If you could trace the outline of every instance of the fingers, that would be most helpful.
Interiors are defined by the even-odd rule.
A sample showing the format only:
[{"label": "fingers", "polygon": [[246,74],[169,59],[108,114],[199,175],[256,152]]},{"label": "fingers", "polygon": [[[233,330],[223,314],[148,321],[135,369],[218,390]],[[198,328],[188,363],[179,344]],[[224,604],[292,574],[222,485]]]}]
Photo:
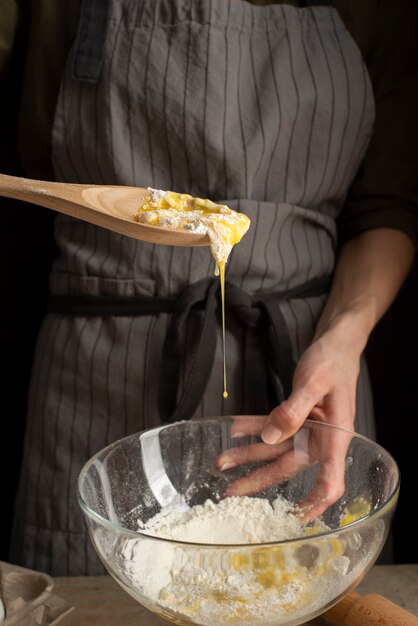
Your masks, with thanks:
[{"label": "fingers", "polygon": [[259,436],[264,426],[268,419],[268,416],[264,415],[240,415],[236,416],[232,416],[233,422],[230,431],[232,438],[237,438],[243,436],[248,436],[255,435]]},{"label": "fingers", "polygon": [[252,472],[250,475],[240,478],[232,482],[226,489],[224,493],[224,497],[241,496],[249,496],[260,492],[275,484],[280,481],[273,465],[268,465]]},{"label": "fingers", "polygon": [[322,515],[326,509],[337,501],[344,494],[344,472],[340,472],[333,462],[323,462],[320,467],[319,473],[315,484],[313,488],[306,499],[298,503],[299,516],[302,521],[306,523]]},{"label": "fingers", "polygon": [[314,486],[306,498],[298,503],[301,519],[305,523],[321,515],[328,507],[337,502],[344,492],[345,488],[345,462],[347,453],[352,437],[350,432],[341,431],[337,429],[324,429],[323,431],[319,430],[315,433],[317,441],[315,442],[316,452],[319,462],[319,468],[317,477]]},{"label": "fingers", "polygon": [[321,401],[323,396],[322,393],[312,394],[304,389],[292,392],[288,399],[283,402],[271,412],[266,424],[261,433],[261,437],[265,443],[272,444],[276,444],[297,432],[311,412],[315,405]]},{"label": "fingers", "polygon": [[284,442],[277,445],[270,445],[262,443],[257,443],[249,445],[244,445],[228,449],[221,453],[216,460],[216,465],[218,469],[223,470],[229,469],[235,466],[253,462],[272,461],[285,452],[289,450],[292,446],[291,442]]},{"label": "fingers", "polygon": [[343,495],[345,487],[345,461],[348,448],[353,435],[351,431],[330,428],[318,424],[314,429],[305,431],[301,440],[297,434],[295,438],[286,440],[279,444],[253,444],[226,450],[219,458],[217,464],[220,469],[225,469],[251,462],[264,461],[268,464],[251,472],[233,481],[224,492],[224,497],[233,496],[249,496],[260,492],[272,486],[291,479],[299,473],[313,466],[318,466],[318,471],[314,485],[305,499],[297,503],[301,520],[306,523],[318,517]]},{"label": "fingers", "polygon": [[[250,495],[257,493],[274,485],[279,484],[290,479],[308,467],[310,462],[308,453],[302,450],[295,450],[291,444],[284,442],[287,446],[288,450],[275,461],[252,472],[248,475],[235,480],[225,490],[224,497]],[[266,446],[267,449],[273,446]]]}]

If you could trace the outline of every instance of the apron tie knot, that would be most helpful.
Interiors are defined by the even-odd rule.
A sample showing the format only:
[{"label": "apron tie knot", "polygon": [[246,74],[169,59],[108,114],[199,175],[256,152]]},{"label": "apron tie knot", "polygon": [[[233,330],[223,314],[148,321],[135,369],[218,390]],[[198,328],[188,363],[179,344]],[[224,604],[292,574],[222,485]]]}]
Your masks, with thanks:
[{"label": "apron tie knot", "polygon": [[232,310],[236,316],[243,324],[254,328],[259,324],[262,311],[261,310],[254,301],[254,299],[241,289],[232,284],[226,283],[225,288],[225,306],[228,311]]},{"label": "apron tie knot", "polygon": [[[178,299],[173,309],[163,348],[158,391],[158,410],[163,421],[170,422],[190,418],[199,405],[212,370],[215,356],[218,320],[220,313],[220,293],[219,278],[206,278],[188,287]],[[291,392],[291,378],[295,367],[290,341],[285,322],[279,307],[280,297],[274,294],[258,294],[256,299],[237,286],[225,283],[225,306],[229,319],[232,314],[244,328],[244,373],[243,390],[245,411],[257,414],[266,414]],[[186,378],[182,393],[178,399],[180,373],[185,365],[186,353],[189,361]],[[192,347],[186,346],[186,332],[190,331],[192,323],[193,335]]]}]

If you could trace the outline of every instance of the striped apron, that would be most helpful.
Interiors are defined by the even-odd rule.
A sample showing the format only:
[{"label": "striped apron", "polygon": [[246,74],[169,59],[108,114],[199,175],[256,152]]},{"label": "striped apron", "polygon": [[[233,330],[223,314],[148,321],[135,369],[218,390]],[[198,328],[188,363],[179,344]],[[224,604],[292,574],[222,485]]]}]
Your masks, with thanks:
[{"label": "striped apron", "polygon": [[[130,433],[161,424],[161,417],[169,419],[266,411],[287,394],[295,363],[310,341],[325,299],[325,285],[335,266],[336,219],[368,143],[375,115],[371,84],[359,51],[333,6],[252,5],[241,0],[84,0],[78,32],[62,81],[53,130],[53,160],[58,181],[146,186],[180,191],[222,202],[249,215],[252,224],[243,241],[235,247],[226,268],[227,298],[236,304],[226,310],[228,399],[223,399],[221,324],[211,324],[211,339],[202,334],[202,318],[219,319],[213,279],[214,263],[208,248],[177,248],[140,242],[65,216],[56,216],[55,234],[60,253],[53,266],[51,278],[52,308],[41,329],[33,367],[23,468],[18,496],[11,560],[56,575],[102,574],[103,570],[86,535],[75,492],[77,476],[84,462],[100,448]],[[257,339],[266,339],[266,326],[273,324],[279,336],[277,352],[256,358],[260,367],[270,361],[269,389],[245,393]],[[358,387],[356,428],[365,435],[374,436],[371,398],[366,370],[362,366]],[[176,342],[182,354],[174,373],[162,365],[163,343],[180,300]],[[200,364],[211,361],[188,403],[181,403],[195,367],[196,346],[201,347]]]}]

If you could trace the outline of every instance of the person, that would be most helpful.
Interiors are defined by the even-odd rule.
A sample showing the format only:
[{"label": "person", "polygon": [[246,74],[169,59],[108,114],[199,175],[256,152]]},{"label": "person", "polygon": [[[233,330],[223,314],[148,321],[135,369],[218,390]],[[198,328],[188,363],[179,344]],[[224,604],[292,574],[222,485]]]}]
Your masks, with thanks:
[{"label": "person", "polygon": [[[98,574],[103,570],[86,535],[74,488],[82,464],[103,446],[129,433],[177,419],[223,414],[265,414],[261,435],[266,443],[277,443],[296,431],[308,416],[376,437],[372,401],[363,351],[371,332],[395,298],[413,263],[417,242],[416,147],[410,139],[416,126],[413,55],[410,47],[415,35],[412,2],[397,2],[270,2],[239,0],[122,0],[70,2],[63,7],[39,0],[30,6],[24,79],[22,83],[20,129],[22,162],[27,176],[72,182],[135,185],[180,191],[222,202],[249,215],[253,226],[235,249],[226,267],[228,400],[222,397],[222,345],[219,325],[205,342],[204,330],[214,314],[213,262],[206,248],[176,248],[142,243],[58,214],[54,226],[58,252],[50,276],[51,301],[38,337],[29,396],[27,427],[10,556],[11,561],[56,575]],[[320,489],[327,502],[337,498],[342,486],[338,455],[330,448]],[[20,26],[16,7],[10,4],[8,51]],[[152,299],[156,312],[150,315],[146,306]]]}]

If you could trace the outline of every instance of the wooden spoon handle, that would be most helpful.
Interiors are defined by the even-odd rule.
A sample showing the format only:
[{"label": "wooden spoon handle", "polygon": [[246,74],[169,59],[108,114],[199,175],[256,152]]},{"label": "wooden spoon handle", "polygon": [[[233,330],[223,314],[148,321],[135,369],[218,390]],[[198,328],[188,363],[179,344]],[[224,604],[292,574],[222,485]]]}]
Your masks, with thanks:
[{"label": "wooden spoon handle", "polygon": [[35,204],[77,217],[77,206],[83,203],[82,196],[84,190],[90,187],[86,185],[61,183],[39,180],[0,174],[0,195],[3,196]]},{"label": "wooden spoon handle", "polygon": [[140,187],[109,185],[93,185],[44,181],[11,176],[0,174],[0,195],[42,206],[47,208],[145,242],[179,246],[209,246],[209,239],[207,235],[139,223],[135,219],[135,213],[150,195],[150,190]]}]

